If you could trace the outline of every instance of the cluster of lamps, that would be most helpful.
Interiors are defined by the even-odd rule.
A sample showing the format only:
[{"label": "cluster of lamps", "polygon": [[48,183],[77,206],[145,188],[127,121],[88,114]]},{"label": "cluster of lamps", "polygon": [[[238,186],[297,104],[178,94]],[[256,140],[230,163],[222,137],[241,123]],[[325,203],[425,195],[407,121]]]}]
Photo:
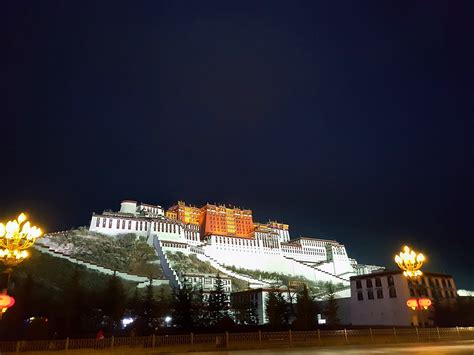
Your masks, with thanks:
[{"label": "cluster of lamps", "polygon": [[8,221],[6,224],[0,223],[0,259],[6,266],[13,266],[21,262],[28,257],[28,253],[26,249],[30,248],[42,234],[42,232],[40,228],[31,225],[24,213],[21,213],[16,220]]},{"label": "cluster of lamps", "polygon": [[5,288],[0,290],[0,318],[8,309],[14,305],[15,299],[7,294],[9,277],[11,272],[11,267],[21,263],[30,255],[26,249],[30,248],[42,234],[42,230],[35,226],[31,225],[24,213],[20,213],[16,220],[8,221],[6,224],[0,223],[0,261],[8,267],[5,272],[7,275]]},{"label": "cluster of lamps", "polygon": [[395,261],[398,265],[403,270],[403,275],[408,278],[415,278],[423,275],[422,271],[420,270],[422,266],[425,261],[425,256],[421,253],[417,253],[413,250],[411,250],[408,246],[404,246],[403,251],[399,253],[399,254],[395,256]]},{"label": "cluster of lamps", "polygon": [[[418,253],[411,249],[407,246],[404,246],[402,251],[397,255],[395,255],[394,259],[397,264],[399,268],[403,270],[403,274],[407,279],[415,281],[416,286],[416,280],[423,275],[422,271],[420,270],[426,260],[425,256],[421,253]],[[431,299],[427,298],[422,298],[418,297],[408,299],[406,303],[408,307],[414,310],[420,310],[421,322],[423,328],[424,325],[423,314],[423,310],[428,309],[432,304]]]}]

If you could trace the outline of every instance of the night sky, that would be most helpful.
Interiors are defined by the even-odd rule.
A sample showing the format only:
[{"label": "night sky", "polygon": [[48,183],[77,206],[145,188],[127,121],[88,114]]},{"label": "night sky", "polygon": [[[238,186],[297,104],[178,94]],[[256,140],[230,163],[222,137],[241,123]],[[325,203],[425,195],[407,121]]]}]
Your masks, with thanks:
[{"label": "night sky", "polygon": [[128,1],[4,1],[0,15],[2,29],[1,90],[2,171],[0,175],[0,218],[4,220],[24,209],[49,232],[89,224],[91,213],[118,208],[122,198],[169,206],[180,199],[199,206],[207,202],[225,203],[252,209],[256,221],[276,220],[290,224],[292,238],[302,235],[335,239],[346,245],[349,255],[361,262],[395,267],[392,257],[406,241],[429,256],[425,270],[452,273],[460,288],[474,289],[473,226],[474,61],[472,11],[461,1],[284,2],[272,1]]}]

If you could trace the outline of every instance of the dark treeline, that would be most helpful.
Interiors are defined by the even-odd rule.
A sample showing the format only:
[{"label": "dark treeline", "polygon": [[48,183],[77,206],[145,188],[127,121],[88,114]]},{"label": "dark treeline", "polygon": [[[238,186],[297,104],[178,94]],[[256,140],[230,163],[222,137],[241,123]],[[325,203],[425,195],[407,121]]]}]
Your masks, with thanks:
[{"label": "dark treeline", "polygon": [[[218,277],[213,291],[205,294],[202,289],[192,289],[184,283],[182,288],[171,291],[166,287],[154,287],[151,282],[145,289],[135,289],[131,292],[127,292],[120,278],[114,275],[106,278],[101,287],[91,288],[84,284],[87,273],[84,269],[75,268],[72,275],[61,288],[46,287],[44,282],[31,274],[21,277],[14,275],[9,293],[16,299],[16,304],[5,313],[0,323],[0,340],[78,337],[94,337],[101,329],[107,335],[146,335],[184,331],[209,332],[238,329],[243,330],[257,329],[259,316],[255,302],[248,300],[235,300],[232,307],[224,290],[222,280]],[[265,305],[268,315],[269,329],[285,329],[291,325],[296,329],[311,329],[317,326],[316,315],[321,312],[331,315],[331,306],[322,311],[305,286],[294,296],[285,297],[285,293],[271,291]],[[124,326],[123,319],[134,319],[132,323]],[[337,313],[337,305],[332,305]]]},{"label": "dark treeline", "polygon": [[[183,332],[202,332],[243,331],[292,329],[297,330],[310,330],[318,328],[317,315],[322,315],[327,323],[325,327],[337,328],[341,326],[338,317],[338,304],[334,296],[335,290],[334,285],[327,283],[327,295],[324,303],[317,302],[306,286],[302,286],[297,292],[273,289],[269,291],[265,306],[267,317],[265,326],[258,326],[261,317],[253,300],[235,298],[231,307],[219,276],[217,279],[214,290],[206,294],[200,289],[192,289],[184,282],[181,288],[170,291],[168,287],[153,287],[151,281],[147,288],[127,290],[120,278],[114,275],[104,279],[101,287],[88,287],[84,284],[88,272],[77,267],[62,288],[46,287],[42,280],[29,274],[24,277],[13,277],[10,293],[16,300],[16,304],[5,313],[0,323],[0,340],[35,339],[77,337],[95,337],[97,333],[102,330],[106,336],[142,336],[156,334]],[[471,325],[474,318],[474,303],[471,298],[459,298],[456,302],[445,306],[439,303],[432,313],[436,324],[440,326],[456,326]],[[124,319],[135,320],[126,326],[122,323]]]}]

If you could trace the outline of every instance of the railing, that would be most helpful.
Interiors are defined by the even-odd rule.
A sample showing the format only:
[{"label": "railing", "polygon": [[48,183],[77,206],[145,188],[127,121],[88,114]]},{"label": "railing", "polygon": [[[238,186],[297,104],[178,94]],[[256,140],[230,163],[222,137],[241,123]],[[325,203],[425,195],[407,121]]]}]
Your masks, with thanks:
[{"label": "railing", "polygon": [[140,349],[151,348],[189,351],[194,350],[203,350],[217,348],[243,349],[248,348],[269,348],[285,346],[321,346],[359,344],[377,344],[417,342],[429,342],[461,340],[474,340],[474,327],[457,327],[453,328],[419,328],[355,329],[300,331],[261,332],[205,334],[166,335],[142,337],[108,337],[104,339],[73,339],[6,342],[0,342],[0,354],[36,351],[65,351],[77,349],[112,350],[118,348],[124,349],[129,348]]}]

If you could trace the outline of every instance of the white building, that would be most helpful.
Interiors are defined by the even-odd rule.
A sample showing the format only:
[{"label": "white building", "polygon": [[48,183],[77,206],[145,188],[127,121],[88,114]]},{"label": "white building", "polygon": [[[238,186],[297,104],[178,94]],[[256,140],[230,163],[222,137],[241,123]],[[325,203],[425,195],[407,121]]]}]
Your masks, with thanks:
[{"label": "white building", "polygon": [[[182,283],[195,290],[198,291],[202,289],[205,302],[208,299],[211,292],[215,290],[216,286],[217,286],[218,278],[216,274],[204,273],[184,273],[180,275]],[[229,301],[232,290],[232,279],[223,275],[219,275],[222,283],[223,290]]]},{"label": "white building", "polygon": [[417,283],[412,282],[402,275],[402,271],[388,271],[350,277],[351,287],[351,321],[353,325],[378,326],[420,326],[422,317],[426,325],[433,325],[429,314],[432,310],[414,311],[406,305],[409,298],[426,297],[440,302],[454,300],[456,296],[456,288],[452,276],[446,274],[432,273],[424,273]]},{"label": "white building", "polygon": [[[287,225],[271,222],[264,224],[254,223],[254,232],[248,237],[242,237],[218,235],[202,235],[199,225],[183,222],[177,219],[168,217],[161,206],[141,203],[125,199],[121,204],[120,212],[104,212],[100,214],[92,214],[89,230],[112,236],[129,233],[133,233],[146,239],[151,246],[163,248],[158,254],[166,258],[166,250],[174,251],[178,250],[186,254],[196,254],[204,261],[215,263],[224,270],[229,267],[280,273],[291,275],[303,276],[312,281],[327,281],[349,285],[349,277],[355,275],[354,260],[349,258],[344,245],[332,240],[303,237],[291,240]],[[163,269],[172,271],[169,265],[164,265]],[[158,244],[153,243],[155,238],[159,240]]]}]

